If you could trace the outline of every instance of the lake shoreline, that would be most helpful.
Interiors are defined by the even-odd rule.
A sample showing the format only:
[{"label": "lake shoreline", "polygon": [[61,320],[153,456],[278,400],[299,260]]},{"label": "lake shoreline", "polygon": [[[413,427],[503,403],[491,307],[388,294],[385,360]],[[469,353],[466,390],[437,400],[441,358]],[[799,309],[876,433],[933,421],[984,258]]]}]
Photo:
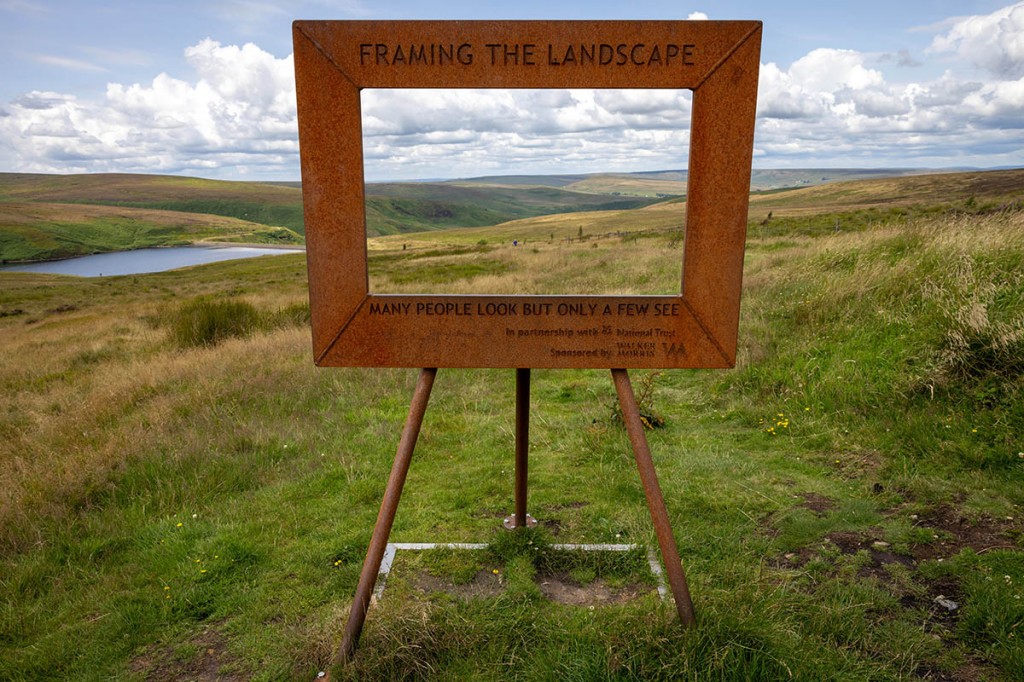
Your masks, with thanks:
[{"label": "lake shoreline", "polygon": [[60,258],[37,259],[31,260],[7,260],[0,263],[0,270],[10,266],[34,265],[49,263],[56,263],[73,259],[106,254],[123,253],[153,249],[188,248],[230,248],[234,247],[249,248],[260,248],[284,250],[306,251],[305,245],[281,244],[271,244],[255,242],[246,242],[201,241],[179,244],[167,244],[129,249],[98,251]]},{"label": "lake shoreline", "polygon": [[175,246],[169,245],[114,251],[107,251],[61,259],[0,264],[0,272],[26,272],[87,277],[101,277],[131,275],[161,272],[210,263],[276,255],[286,255],[293,252],[304,252],[304,247],[293,245],[269,244],[251,244],[220,242],[200,242]]}]

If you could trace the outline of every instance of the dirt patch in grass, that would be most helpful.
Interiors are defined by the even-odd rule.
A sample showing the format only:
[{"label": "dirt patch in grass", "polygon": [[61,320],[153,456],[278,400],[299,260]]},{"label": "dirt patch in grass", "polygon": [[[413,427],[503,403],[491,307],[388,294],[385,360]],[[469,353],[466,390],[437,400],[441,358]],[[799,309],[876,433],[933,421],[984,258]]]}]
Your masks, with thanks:
[{"label": "dirt patch in grass", "polygon": [[[885,533],[880,529],[874,528],[861,531],[834,531],[824,536],[820,542],[831,543],[843,554],[854,554],[863,550],[869,554],[871,563],[860,571],[862,577],[874,576],[886,578],[885,564],[898,563],[913,569],[923,561],[952,558],[966,548],[981,553],[998,549],[1021,550],[1024,545],[1024,530],[1016,519],[969,518],[953,506],[944,504],[914,517],[914,525],[932,531],[933,541],[916,543],[910,547],[909,554],[897,553],[882,539]],[[781,568],[800,567],[819,554],[819,544],[815,543],[776,558],[772,563]],[[822,517],[835,506],[830,499],[815,493],[799,493],[804,501],[796,506],[809,510]],[[762,525],[763,532],[772,537],[779,536],[779,530],[773,526],[774,517],[769,517]],[[893,514],[905,513],[901,509]]]},{"label": "dirt patch in grass", "polygon": [[949,505],[941,505],[930,511],[920,514],[915,523],[920,526],[935,530],[938,537],[935,542],[915,545],[912,550],[914,558],[918,561],[950,557],[956,555],[963,549],[968,548],[980,553],[998,549],[1021,549],[1020,540],[1023,534],[1020,525],[1013,520],[1001,520],[989,518],[969,519],[958,510]]},{"label": "dirt patch in grass", "polygon": [[870,559],[870,563],[860,568],[857,574],[861,577],[876,577],[884,580],[888,579],[889,574],[886,568],[887,564],[900,564],[913,569],[917,566],[911,557],[893,552],[889,544],[881,540],[875,539],[874,534],[866,534],[847,531],[838,531],[829,534],[825,539],[839,548],[843,554],[855,554],[861,551],[866,551]]},{"label": "dirt patch in grass", "polygon": [[817,516],[822,517],[829,511],[835,508],[835,502],[829,498],[814,492],[802,492],[797,495],[805,500],[797,506],[807,509],[815,513]]},{"label": "dirt patch in grass", "polygon": [[[547,598],[557,603],[576,606],[597,606],[627,603],[653,591],[653,586],[641,583],[630,583],[614,586],[599,578],[582,585],[565,573],[537,575],[536,582],[542,594]],[[502,577],[489,569],[481,569],[469,583],[459,584],[446,577],[439,577],[424,571],[419,572],[412,578],[412,585],[421,592],[428,594],[442,592],[462,600],[466,600],[497,597],[504,590]]]},{"label": "dirt patch in grass", "polygon": [[825,536],[820,543],[787,553],[771,562],[773,566],[785,569],[799,568],[818,557],[822,550],[834,545],[842,555],[854,555],[863,550],[870,560],[858,570],[858,577],[875,577],[886,582],[891,578],[886,566],[890,564],[899,564],[914,569],[916,564],[913,558],[893,551],[888,543],[877,539],[882,533],[843,531],[833,531]]},{"label": "dirt patch in grass", "polygon": [[952,631],[962,611],[964,603],[964,594],[960,581],[950,576],[945,576],[937,579],[924,581],[925,591],[919,594],[904,594],[900,599],[901,606],[908,609],[916,608],[928,613],[923,625],[928,631],[943,637]]},{"label": "dirt patch in grass", "polygon": [[440,577],[424,571],[417,573],[412,582],[417,589],[427,594],[443,592],[464,600],[497,597],[503,589],[499,575],[494,573],[491,569],[481,569],[476,573],[471,581],[461,585],[446,577]]},{"label": "dirt patch in grass", "polygon": [[252,675],[244,674],[234,670],[234,658],[226,652],[227,640],[219,630],[212,626],[205,629],[183,646],[175,647],[165,646],[152,648],[134,659],[130,665],[132,672],[144,675],[148,682],[167,682],[185,680],[200,682],[239,682],[250,679]]},{"label": "dirt patch in grass", "polygon": [[869,480],[875,477],[884,464],[884,459],[881,453],[873,450],[846,452],[827,455],[829,465],[834,468],[842,480],[862,479],[866,478]]},{"label": "dirt patch in grass", "polygon": [[597,606],[626,603],[652,591],[652,586],[634,583],[613,587],[600,579],[594,580],[585,585],[579,584],[566,574],[555,575],[539,576],[537,582],[541,591],[548,599],[561,604],[580,606]]}]

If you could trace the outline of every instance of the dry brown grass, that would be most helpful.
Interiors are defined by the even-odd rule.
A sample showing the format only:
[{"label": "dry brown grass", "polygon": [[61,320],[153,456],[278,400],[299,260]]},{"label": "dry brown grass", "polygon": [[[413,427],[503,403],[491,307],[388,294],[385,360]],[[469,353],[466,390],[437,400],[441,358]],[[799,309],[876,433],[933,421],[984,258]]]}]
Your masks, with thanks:
[{"label": "dry brown grass", "polygon": [[[680,292],[682,245],[663,238],[630,240],[615,236],[578,241],[530,242],[519,246],[504,245],[483,254],[474,253],[418,259],[407,267],[450,267],[454,272],[460,264],[484,258],[500,261],[505,267],[494,274],[485,274],[467,278],[453,278],[449,282],[434,284],[419,282],[395,283],[384,274],[371,272],[371,291],[386,293],[517,294],[668,294]],[[401,268],[403,263],[392,267]]]},{"label": "dry brown grass", "polygon": [[939,204],[970,199],[1007,202],[1024,199],[1024,169],[1013,170],[921,175],[831,183],[777,193],[753,196],[750,202],[750,220],[762,220],[769,210],[778,215],[808,215],[830,211],[861,210],[873,207],[894,207]]},{"label": "dry brown grass", "polygon": [[479,242],[490,244],[511,244],[514,239],[527,246],[536,246],[538,242],[547,243],[578,239],[581,227],[584,237],[590,240],[616,238],[622,234],[680,229],[686,220],[683,204],[656,205],[633,211],[601,211],[579,212],[542,216],[512,221],[485,228],[462,228],[415,235],[394,235],[370,239],[368,243],[371,250],[401,249],[403,244],[410,248],[435,248],[439,245],[475,244]]},{"label": "dry brown grass", "polygon": [[[42,541],[41,536],[25,537],[25,531],[38,532],[41,527],[32,517],[65,518],[107,484],[108,476],[133,459],[161,449],[158,444],[192,437],[182,419],[182,406],[201,404],[208,396],[236,390],[274,390],[264,379],[281,367],[294,368],[296,359],[308,355],[308,331],[294,327],[227,342],[216,347],[180,351],[168,344],[166,328],[153,325],[155,313],[174,304],[136,296],[129,300],[104,300],[103,293],[93,292],[102,302],[84,302],[47,309],[53,302],[37,304],[35,311],[1,320],[4,352],[0,358],[0,413],[4,414],[0,430],[0,547]],[[291,292],[262,292],[251,300],[262,308],[278,309],[296,302]]]},{"label": "dry brown grass", "polygon": [[608,194],[614,192],[624,195],[652,197],[660,194],[667,195],[684,195],[687,190],[687,182],[633,177],[622,175],[597,175],[568,185],[566,189],[576,191],[600,193]]}]

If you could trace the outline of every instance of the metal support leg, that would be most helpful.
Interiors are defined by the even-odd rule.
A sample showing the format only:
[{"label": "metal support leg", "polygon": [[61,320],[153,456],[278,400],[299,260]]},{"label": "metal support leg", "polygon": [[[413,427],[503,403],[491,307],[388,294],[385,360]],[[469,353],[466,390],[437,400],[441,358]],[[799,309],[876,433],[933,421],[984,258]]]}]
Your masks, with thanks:
[{"label": "metal support leg", "polygon": [[527,513],[527,483],[529,434],[530,368],[517,368],[516,373],[516,424],[515,447],[515,482],[514,486],[515,502],[515,512],[513,516],[506,517],[503,524],[509,530],[521,527],[532,527],[537,525],[536,520]]},{"label": "metal support leg", "polygon": [[611,369],[622,412],[633,450],[670,585],[681,622],[687,628],[696,624],[691,598],[686,580],[651,456],[636,400],[627,371],[623,369]]},{"label": "metal support leg", "polygon": [[396,454],[362,570],[337,658],[338,663],[346,661],[353,655],[359,639],[394,519],[403,487],[436,374],[436,368],[423,368],[420,373],[410,406],[410,410],[400,438]]}]

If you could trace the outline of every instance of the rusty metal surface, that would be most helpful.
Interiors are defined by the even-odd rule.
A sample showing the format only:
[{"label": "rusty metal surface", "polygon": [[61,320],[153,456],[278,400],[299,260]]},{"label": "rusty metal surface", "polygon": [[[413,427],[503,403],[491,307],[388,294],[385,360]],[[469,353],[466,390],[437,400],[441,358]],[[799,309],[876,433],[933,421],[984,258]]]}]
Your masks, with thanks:
[{"label": "rusty metal surface", "polygon": [[395,516],[404,484],[436,374],[436,368],[426,368],[421,370],[410,406],[410,410],[404,426],[377,519],[361,572],[354,599],[338,653],[337,658],[341,662],[350,659],[357,646]]},{"label": "rusty metal surface", "polygon": [[528,526],[527,513],[527,489],[529,434],[530,383],[531,376],[530,369],[521,368],[516,370],[516,405],[515,468],[515,484],[514,488],[515,502],[515,527],[524,527]]},{"label": "rusty metal surface", "polygon": [[[755,21],[355,21],[298,21],[293,24],[298,111],[314,353],[316,364],[330,366],[449,367],[568,367],[705,368],[733,366],[735,357],[762,24]],[[468,296],[371,294],[368,283],[360,100],[359,90],[372,87],[489,88],[686,88],[694,90],[688,193],[685,217],[686,231],[680,294],[672,296]]]},{"label": "rusty metal surface", "polygon": [[664,565],[681,623],[688,628],[694,626],[696,621],[687,582],[652,459],[638,408],[627,370],[623,369],[611,369],[613,378],[644,491],[660,548]]}]

